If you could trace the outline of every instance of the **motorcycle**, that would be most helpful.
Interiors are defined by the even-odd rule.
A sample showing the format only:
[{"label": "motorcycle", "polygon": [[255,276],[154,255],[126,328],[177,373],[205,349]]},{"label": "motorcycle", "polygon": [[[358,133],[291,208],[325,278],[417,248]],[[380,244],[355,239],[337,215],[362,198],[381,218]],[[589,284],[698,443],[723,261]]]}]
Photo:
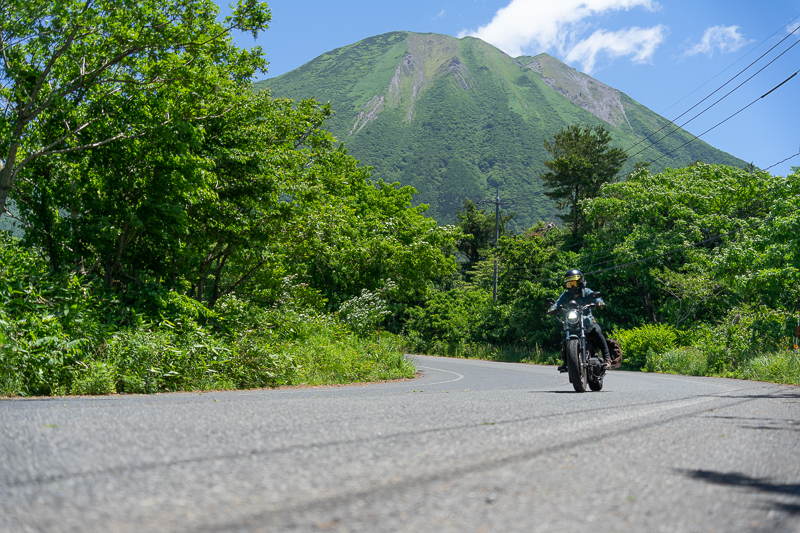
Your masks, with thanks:
[{"label": "motorcycle", "polygon": [[[594,346],[591,341],[586,335],[586,329],[584,325],[584,318],[586,311],[598,305],[593,302],[583,306],[578,305],[574,299],[557,308],[554,313],[561,313],[560,320],[564,326],[562,344],[562,358],[566,363],[569,378],[576,392],[585,392],[587,387],[593,391],[600,391],[603,387],[603,380],[606,370],[602,356],[599,352],[599,348]],[[594,291],[591,298],[596,299],[600,297],[600,293]],[[551,299],[550,306],[554,303]]]}]

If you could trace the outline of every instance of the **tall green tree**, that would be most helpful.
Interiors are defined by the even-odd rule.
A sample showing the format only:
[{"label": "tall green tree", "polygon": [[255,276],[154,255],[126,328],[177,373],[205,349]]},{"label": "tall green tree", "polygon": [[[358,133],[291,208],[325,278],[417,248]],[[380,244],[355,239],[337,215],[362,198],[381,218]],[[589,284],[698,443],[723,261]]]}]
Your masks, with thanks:
[{"label": "tall green tree", "polygon": [[[460,239],[457,245],[458,249],[467,259],[467,268],[484,259],[489,255],[489,249],[494,245],[495,235],[495,213],[487,213],[487,208],[479,209],[471,199],[464,199],[461,210],[456,211],[458,222],[457,226],[463,231],[464,238]],[[507,213],[501,209],[499,222],[499,236],[507,235],[506,226],[514,217],[516,213]]]},{"label": "tall green tree", "polygon": [[[217,21],[218,7],[210,0],[26,0],[0,0],[0,177],[0,217],[4,211],[9,194],[24,168],[40,158],[100,147],[116,140],[142,136],[151,128],[221,112],[208,104],[222,85],[247,83],[255,72],[267,66],[259,47],[247,52],[234,47],[230,32],[235,29],[256,34],[267,26],[270,16],[266,4],[253,0],[239,0],[231,15],[221,23]],[[144,122],[127,118],[132,106],[146,106],[154,96],[172,102],[168,113],[137,114]]]},{"label": "tall green tree", "polygon": [[294,267],[311,286],[320,290],[334,307],[358,294],[362,288],[377,290],[388,280],[394,281],[393,301],[402,306],[423,301],[430,291],[432,282],[448,278],[458,269],[454,257],[455,243],[461,233],[457,228],[450,226],[441,227],[432,219],[424,215],[428,205],[412,206],[412,200],[416,190],[411,187],[359,179],[357,173],[351,172],[352,179],[347,189],[329,197],[303,221],[303,227],[299,234],[303,241],[314,243],[313,255]]},{"label": "tall green tree", "polygon": [[573,235],[578,235],[585,225],[585,219],[580,212],[580,202],[585,199],[595,197],[603,184],[613,182],[627,159],[624,150],[610,147],[611,135],[602,125],[593,127],[574,125],[570,125],[555,134],[553,142],[545,141],[544,147],[554,159],[542,162],[551,171],[541,176],[546,190],[545,194],[556,201],[556,206],[561,209],[568,209],[567,213],[559,216],[566,224],[571,225]]},{"label": "tall green tree", "polygon": [[283,276],[288,275],[286,264],[307,254],[313,242],[300,237],[306,219],[323,208],[321,198],[337,193],[349,179],[366,179],[369,173],[357,169],[354,161],[335,145],[335,139],[321,127],[331,113],[330,106],[309,100],[297,103],[284,99],[273,99],[267,91],[240,96],[230,114],[204,122],[204,137],[197,155],[213,164],[208,171],[208,191],[189,204],[186,210],[191,232],[186,240],[187,274],[194,297],[213,306],[220,297],[230,293],[274,295]]},{"label": "tall green tree", "polygon": [[609,270],[595,275],[621,299],[640,300],[640,316],[651,322],[666,322],[676,326],[722,314],[738,305],[763,303],[778,304],[779,294],[797,299],[796,282],[798,278],[797,243],[791,228],[799,222],[796,216],[798,173],[787,178],[777,177],[761,171],[749,172],[739,168],[699,163],[681,169],[669,169],[655,176],[642,170],[625,181],[604,186],[597,198],[586,201],[585,210],[588,220],[602,227],[588,235],[581,266],[584,271]]}]

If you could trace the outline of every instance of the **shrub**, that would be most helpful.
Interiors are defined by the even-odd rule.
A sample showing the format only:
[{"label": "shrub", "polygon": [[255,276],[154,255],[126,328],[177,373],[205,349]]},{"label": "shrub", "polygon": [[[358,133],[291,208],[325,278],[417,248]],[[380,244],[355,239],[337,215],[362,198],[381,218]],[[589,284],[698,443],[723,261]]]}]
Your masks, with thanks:
[{"label": "shrub", "polygon": [[288,347],[299,368],[293,384],[305,384],[312,385],[342,383],[357,381],[384,380],[413,377],[415,370],[413,364],[403,356],[401,339],[390,333],[384,333],[372,339],[358,338],[351,335],[342,335],[341,326],[329,326],[325,328],[317,328],[302,342]]},{"label": "shrub", "polygon": [[645,369],[649,358],[655,359],[662,356],[670,350],[676,347],[677,334],[673,327],[663,324],[647,324],[643,326],[627,330],[621,329],[614,331],[610,336],[617,339],[621,346],[623,354],[623,364],[625,368],[636,369]]},{"label": "shrub", "polygon": [[338,312],[338,317],[355,332],[362,336],[374,333],[380,324],[391,312],[388,305],[386,297],[397,285],[389,279],[380,290],[373,292],[363,288],[361,294],[343,303]]},{"label": "shrub", "polygon": [[758,356],[751,359],[745,363],[741,369],[741,376],[745,379],[797,385],[800,385],[800,356],[787,351],[777,353]]},{"label": "shrub", "polygon": [[707,358],[707,374],[738,376],[741,370],[751,358],[759,357],[765,354],[780,352],[781,348],[791,345],[790,335],[796,318],[787,312],[762,307],[744,307],[732,309],[717,325],[703,324],[693,329],[687,343],[696,346]]},{"label": "shrub", "polygon": [[71,387],[71,394],[87,395],[98,395],[111,394],[116,392],[115,382],[116,380],[116,374],[114,365],[100,361],[91,361],[88,363],[82,363],[84,369],[79,372]]},{"label": "shrub", "polygon": [[445,292],[436,292],[426,303],[424,307],[409,308],[410,319],[407,325],[409,339],[414,349],[426,353],[437,343],[452,346],[462,346],[471,343],[473,334],[478,331],[487,316],[491,314],[492,302],[491,295],[481,290],[465,291],[459,289]]},{"label": "shrub", "polygon": [[706,375],[708,366],[707,356],[695,347],[680,347],[668,350],[662,354],[657,354],[654,350],[649,350],[645,368],[649,372],[656,372],[700,376]]}]

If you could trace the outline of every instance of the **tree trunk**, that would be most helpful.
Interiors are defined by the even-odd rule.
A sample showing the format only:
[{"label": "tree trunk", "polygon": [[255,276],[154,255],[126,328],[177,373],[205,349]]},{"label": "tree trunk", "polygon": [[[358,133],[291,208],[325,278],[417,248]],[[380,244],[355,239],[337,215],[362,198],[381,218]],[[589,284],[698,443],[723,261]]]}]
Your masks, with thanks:
[{"label": "tree trunk", "polygon": [[218,264],[215,274],[212,294],[209,300],[208,307],[209,309],[213,309],[214,306],[222,294],[220,289],[222,273],[228,258],[229,258],[230,254],[223,255]]},{"label": "tree trunk", "polygon": [[575,185],[575,195],[573,201],[573,236],[577,235],[578,229],[578,205],[577,207],[579,191],[579,186]]},{"label": "tree trunk", "polygon": [[[50,265],[51,272],[57,272],[60,268],[60,256],[58,246],[53,234],[53,226],[48,209],[49,202],[48,189],[42,186],[39,190],[38,213],[44,236],[45,248],[47,252]],[[46,165],[42,175],[44,181],[49,182],[51,170],[51,165]]]},{"label": "tree trunk", "polygon": [[658,321],[655,315],[654,308],[652,301],[652,295],[646,277],[640,281],[635,277],[632,278],[636,286],[643,304],[643,309],[646,316],[651,323],[657,323]]},{"label": "tree trunk", "polygon": [[137,230],[134,229],[132,233],[128,236],[128,231],[130,227],[130,219],[128,219],[124,225],[118,239],[117,249],[110,261],[107,264],[105,278],[105,282],[108,287],[112,287],[114,280],[114,273],[120,265],[120,260],[123,252],[135,235]]},{"label": "tree trunk", "polygon": [[10,144],[8,155],[5,161],[0,161],[0,217],[2,217],[5,212],[8,196],[9,196],[13,181],[12,174],[16,160],[16,155],[18,147],[18,143],[15,142]]}]

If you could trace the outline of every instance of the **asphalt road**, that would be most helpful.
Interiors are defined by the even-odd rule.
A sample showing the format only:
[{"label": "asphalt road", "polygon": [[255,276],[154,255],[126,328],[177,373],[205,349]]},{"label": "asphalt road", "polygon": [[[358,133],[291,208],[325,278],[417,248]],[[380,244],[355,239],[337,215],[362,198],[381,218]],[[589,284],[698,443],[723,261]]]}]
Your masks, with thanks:
[{"label": "asphalt road", "polygon": [[800,388],[753,382],[611,371],[602,392],[578,394],[553,367],[417,357],[423,377],[412,381],[364,386],[86,398],[18,399],[0,401],[0,530],[9,532],[272,531],[593,532],[800,532]]}]

